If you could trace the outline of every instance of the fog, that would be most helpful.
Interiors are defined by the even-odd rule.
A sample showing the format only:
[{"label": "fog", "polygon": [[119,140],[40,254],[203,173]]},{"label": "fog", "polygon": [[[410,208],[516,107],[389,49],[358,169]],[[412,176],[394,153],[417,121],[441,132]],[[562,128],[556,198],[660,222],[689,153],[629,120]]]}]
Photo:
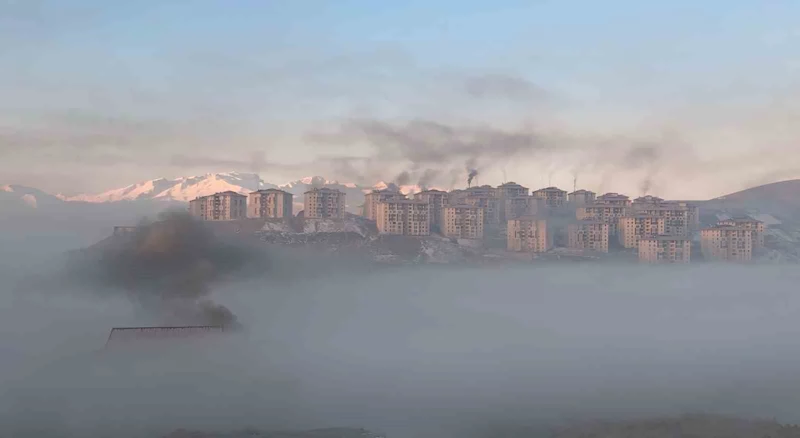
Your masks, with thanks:
[{"label": "fog", "polygon": [[795,295],[800,272],[790,267],[695,266],[673,267],[607,266],[581,264],[496,268],[415,267],[380,269],[325,257],[272,249],[263,269],[213,284],[211,298],[235,314],[245,329],[222,339],[181,342],[146,348],[103,350],[110,327],[152,323],[151,315],[124,296],[91,289],[92,278],[75,281],[56,259],[27,265],[6,255],[0,262],[0,390],[1,436],[158,436],[178,427],[216,430],[357,426],[396,437],[458,436],[495,424],[546,424],[597,418],[620,419],[699,412],[775,418],[783,422],[800,422],[800,382],[795,378],[800,361],[800,299]]}]

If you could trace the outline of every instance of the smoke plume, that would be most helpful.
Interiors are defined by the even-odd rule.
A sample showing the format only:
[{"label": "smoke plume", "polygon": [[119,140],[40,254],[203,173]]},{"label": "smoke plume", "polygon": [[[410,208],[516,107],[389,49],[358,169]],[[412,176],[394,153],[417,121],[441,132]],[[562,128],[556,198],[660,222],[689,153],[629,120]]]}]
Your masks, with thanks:
[{"label": "smoke plume", "polygon": [[403,171],[395,177],[394,182],[396,185],[401,186],[409,185],[411,182],[411,176],[409,172],[407,171]]},{"label": "smoke plume", "polygon": [[471,186],[473,179],[478,176],[478,170],[473,168],[474,169],[468,169],[467,184],[469,186]]},{"label": "smoke plume", "polygon": [[99,262],[101,280],[112,287],[126,292],[131,299],[154,313],[164,324],[237,326],[237,318],[226,307],[214,303],[210,298],[213,282],[240,269],[252,259],[251,254],[240,247],[224,243],[215,237],[208,228],[185,212],[167,212],[154,222],[141,224],[131,236],[121,236],[102,251],[102,258]]}]

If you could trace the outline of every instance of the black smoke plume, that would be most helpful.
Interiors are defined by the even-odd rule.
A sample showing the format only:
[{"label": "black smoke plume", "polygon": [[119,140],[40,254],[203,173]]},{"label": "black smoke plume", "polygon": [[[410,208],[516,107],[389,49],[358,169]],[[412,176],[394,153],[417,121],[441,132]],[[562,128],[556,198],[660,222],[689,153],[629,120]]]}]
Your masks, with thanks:
[{"label": "black smoke plume", "polygon": [[394,182],[396,185],[401,186],[409,185],[411,182],[411,176],[409,172],[407,171],[403,171],[395,177]]},{"label": "black smoke plume", "polygon": [[478,170],[473,168],[474,169],[468,169],[467,186],[471,186],[473,180],[478,174]]},{"label": "black smoke plume", "polygon": [[161,323],[168,325],[220,325],[237,327],[238,323],[235,315],[224,306],[214,303],[210,298],[213,283],[240,270],[255,259],[254,252],[239,246],[221,241],[202,223],[185,212],[168,212],[152,223],[142,223],[130,236],[120,236],[111,244],[103,250],[99,266],[100,279],[110,287],[124,291],[133,300],[148,310],[153,311]]}]

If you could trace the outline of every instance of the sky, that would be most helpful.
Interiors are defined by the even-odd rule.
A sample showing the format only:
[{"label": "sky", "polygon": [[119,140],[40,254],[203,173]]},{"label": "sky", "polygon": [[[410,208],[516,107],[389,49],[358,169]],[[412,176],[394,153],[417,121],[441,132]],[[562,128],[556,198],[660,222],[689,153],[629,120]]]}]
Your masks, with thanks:
[{"label": "sky", "polygon": [[149,179],[228,171],[257,171],[267,182],[280,183],[312,175],[367,184],[409,173],[412,179],[433,175],[431,184],[447,189],[462,184],[468,168],[479,169],[479,183],[519,182],[533,188],[552,185],[687,199],[703,199],[760,184],[800,177],[800,88],[800,3],[787,0],[633,1],[460,0],[381,2],[362,0],[319,1],[224,0],[109,2],[98,0],[0,0],[0,182],[31,186],[55,193],[98,192]]}]

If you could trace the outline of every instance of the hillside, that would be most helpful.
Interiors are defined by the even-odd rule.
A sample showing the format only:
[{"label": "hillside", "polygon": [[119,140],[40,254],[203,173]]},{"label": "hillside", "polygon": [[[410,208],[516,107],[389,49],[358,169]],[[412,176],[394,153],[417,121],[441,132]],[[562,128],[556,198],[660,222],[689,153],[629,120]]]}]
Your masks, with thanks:
[{"label": "hillside", "polygon": [[746,202],[769,202],[782,203],[800,206],[800,179],[795,179],[758,186],[733,193],[713,199],[713,201]]}]

